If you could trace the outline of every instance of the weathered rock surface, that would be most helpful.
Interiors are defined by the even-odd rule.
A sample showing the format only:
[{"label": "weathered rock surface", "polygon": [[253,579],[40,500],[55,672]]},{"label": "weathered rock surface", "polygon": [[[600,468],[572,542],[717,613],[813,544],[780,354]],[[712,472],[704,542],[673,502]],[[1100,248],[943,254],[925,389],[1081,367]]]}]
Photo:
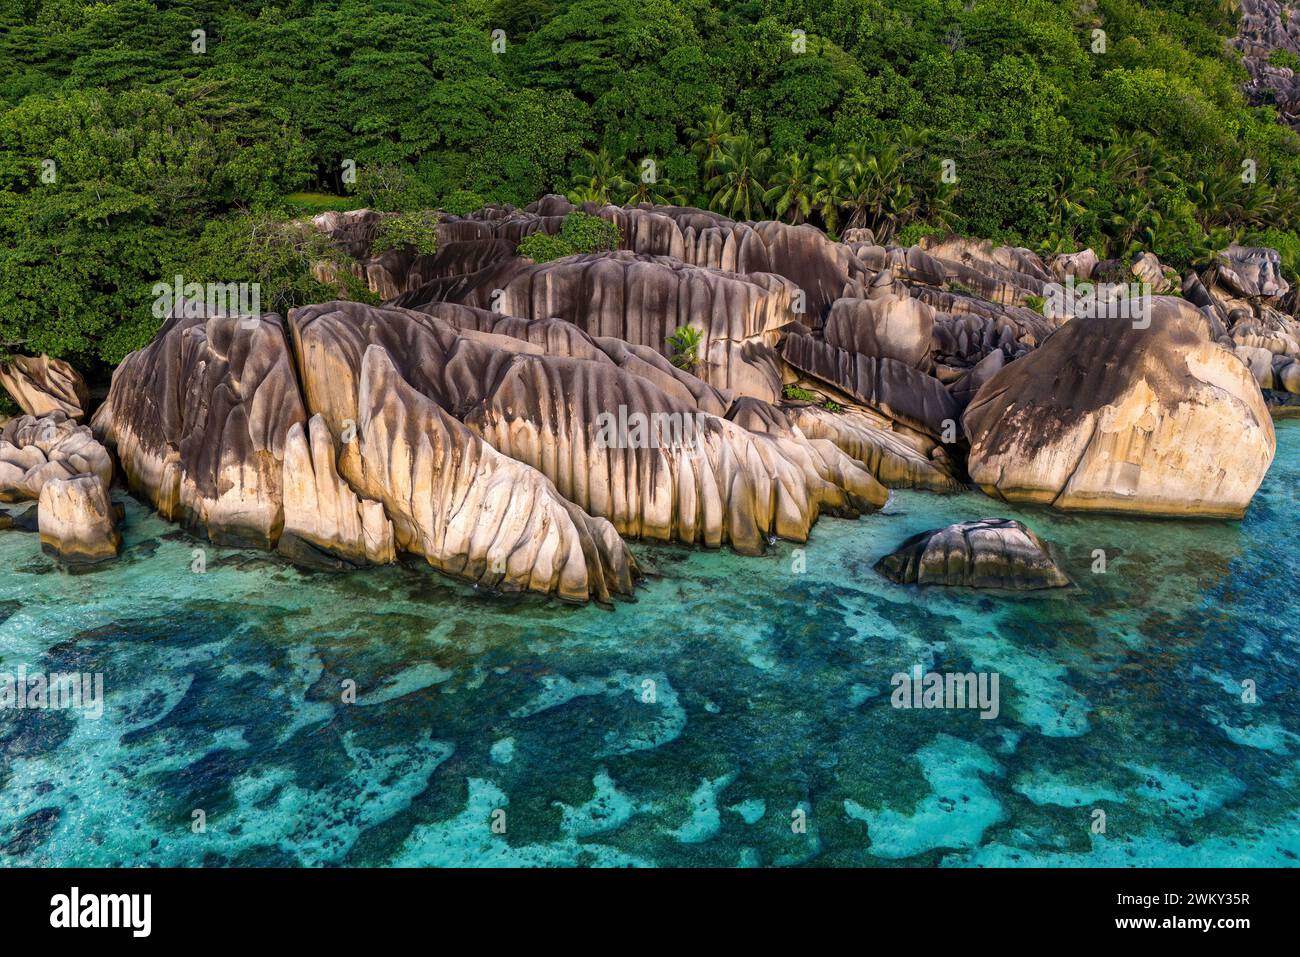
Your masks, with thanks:
[{"label": "weathered rock surface", "polygon": [[26,415],[10,420],[0,432],[0,501],[11,502],[38,498],[45,483],[52,480],[68,479],[85,474],[96,475],[106,488],[111,484],[113,473],[112,461],[106,450],[95,439],[90,429],[77,423],[59,409],[40,417]]},{"label": "weathered rock surface", "polygon": [[43,355],[38,357],[16,356],[0,364],[0,387],[7,391],[27,414],[39,417],[58,410],[73,420],[82,419],[89,404],[89,394],[82,376],[67,362]]},{"label": "weathered rock surface", "polygon": [[1274,298],[1285,295],[1290,289],[1290,285],[1280,274],[1280,254],[1275,250],[1262,247],[1243,247],[1233,244],[1219,256],[1218,277],[1233,293],[1245,297],[1257,297]]},{"label": "weathered rock surface", "polygon": [[960,413],[957,403],[938,379],[896,359],[875,357],[839,348],[824,340],[807,335],[789,335],[784,342],[782,356],[791,366],[839,390],[853,401],[875,408],[907,426],[938,437],[944,432],[946,422],[955,423]]},{"label": "weathered rock surface", "polygon": [[906,540],[895,552],[880,559],[875,566],[876,571],[893,581],[902,584],[938,585],[1021,590],[1033,590],[1068,586],[1072,582],[1052,557],[1050,547],[1020,522],[1006,519],[986,519],[961,523],[921,533]]},{"label": "weathered rock surface", "polygon": [[116,558],[121,548],[121,537],[116,524],[116,517],[106,489],[99,476],[86,474],[71,478],[49,480],[41,488],[38,506],[39,531],[42,548],[68,564],[94,564]]},{"label": "weathered rock surface", "polygon": [[1150,329],[1135,329],[1130,319],[1074,319],[1036,350],[1006,367],[982,386],[963,416],[963,425],[971,444],[969,474],[988,494],[1010,501],[1049,504],[1062,509],[1124,511],[1159,515],[1240,517],[1263,478],[1275,453],[1275,438],[1269,414],[1251,372],[1236,356],[1211,341],[1209,322],[1194,306],[1178,298],[1154,297]]},{"label": "weathered rock surface", "polygon": [[839,299],[832,304],[825,326],[824,337],[826,342],[840,349],[864,355],[897,360],[922,371],[929,371],[934,319],[933,310],[925,303],[911,297],[905,293],[872,299]]},{"label": "weathered rock surface", "polygon": [[[780,364],[773,351],[782,329],[800,317],[794,308],[797,289],[790,281],[769,273],[742,275],[687,264],[665,257],[644,256],[625,251],[570,257],[542,264],[514,258],[474,274],[469,284],[441,290],[442,299],[531,320],[558,318],[567,320],[594,337],[611,337],[669,355],[668,336],[681,326],[692,326],[701,331],[698,376],[713,386],[775,402],[781,390]],[[427,288],[399,298],[398,304],[420,308],[434,290]]]}]

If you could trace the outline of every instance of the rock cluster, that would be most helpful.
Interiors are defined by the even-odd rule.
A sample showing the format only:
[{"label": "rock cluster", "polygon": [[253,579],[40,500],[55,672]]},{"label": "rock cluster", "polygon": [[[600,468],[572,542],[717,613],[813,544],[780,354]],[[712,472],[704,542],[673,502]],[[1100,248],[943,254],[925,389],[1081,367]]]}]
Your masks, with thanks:
[{"label": "rock cluster", "polygon": [[113,558],[120,552],[121,541],[108,492],[113,476],[113,464],[107,451],[93,436],[91,429],[74,421],[60,409],[39,417],[27,414],[9,421],[0,432],[0,502],[37,501],[38,526],[43,547],[70,563],[94,563]]},{"label": "rock cluster", "polygon": [[[803,542],[821,515],[856,516],[882,506],[891,486],[956,491],[968,476],[995,497],[1057,506],[1177,515],[1240,516],[1272,459],[1275,440],[1261,388],[1300,388],[1300,329],[1280,308],[1287,289],[1273,251],[1231,246],[1212,269],[1182,278],[1182,297],[1157,297],[1146,325],[1123,318],[1098,319],[1059,298],[1062,283],[1135,282],[1172,292],[1178,278],[1147,253],[1129,263],[1100,262],[1089,249],[1044,261],[1030,250],[950,237],[908,248],[878,245],[866,229],[835,243],[814,227],[740,222],[701,209],[579,206],[618,225],[622,248],[538,263],[515,253],[524,236],[558,232],[575,206],[550,195],[524,209],[498,205],[438,221],[435,255],[396,248],[372,255],[380,212],[327,213],[312,223],[355,259],[353,271],[388,301],[381,307],[342,301],[304,307],[288,315],[186,317],[183,303],[150,345],[124,360],[91,427],[116,455],[127,483],[166,516],[220,543],[275,549],[297,562],[335,567],[389,563],[409,553],[450,574],[489,586],[603,601],[630,593],[639,570],[623,538],[678,542],[758,554],[775,536]],[[4,475],[30,498],[47,463],[23,452]],[[669,337],[684,327],[697,331],[697,355],[676,354]],[[1019,542],[1010,532],[982,530],[972,540]],[[77,488],[79,512],[93,512],[91,490]]]}]

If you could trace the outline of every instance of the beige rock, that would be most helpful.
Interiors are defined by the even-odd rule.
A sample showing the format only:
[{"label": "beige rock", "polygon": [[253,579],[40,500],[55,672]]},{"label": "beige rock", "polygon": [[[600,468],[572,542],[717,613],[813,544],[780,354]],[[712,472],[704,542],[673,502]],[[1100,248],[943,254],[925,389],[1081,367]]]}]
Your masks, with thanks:
[{"label": "beige rock", "polygon": [[963,424],[971,443],[969,474],[988,494],[1011,501],[1049,504],[1062,509],[1117,511],[1176,516],[1241,517],[1263,478],[1275,453],[1275,436],[1267,408],[1249,369],[1235,356],[1209,340],[1209,322],[1194,306],[1178,298],[1154,297],[1150,329],[1135,329],[1128,318],[1073,320],[1035,351],[1008,365],[981,388],[964,414]]},{"label": "beige rock", "polygon": [[1290,289],[1290,285],[1281,275],[1280,255],[1277,250],[1264,247],[1244,247],[1234,244],[1219,254],[1217,270],[1219,279],[1231,293],[1248,298],[1258,297],[1273,298],[1285,295]]},{"label": "beige rock", "polygon": [[116,526],[116,518],[106,490],[98,475],[79,475],[73,478],[48,480],[41,489],[38,506],[38,524],[42,548],[66,562],[76,564],[93,564],[116,558],[121,548],[121,537]]},{"label": "beige rock", "polygon": [[38,357],[16,356],[0,365],[0,387],[7,391],[27,414],[39,417],[58,410],[74,420],[82,420],[89,403],[89,394],[83,378],[69,363],[43,355]]},{"label": "beige rock", "polygon": [[892,419],[936,437],[944,432],[946,423],[956,423],[960,410],[955,400],[937,379],[895,359],[873,357],[840,349],[828,342],[805,335],[789,335],[784,342],[782,355],[791,366],[837,389],[854,401],[878,410]]},{"label": "beige rock", "polygon": [[815,406],[803,406],[789,409],[790,420],[809,440],[828,440],[852,458],[861,463],[887,488],[917,488],[946,493],[959,491],[962,487],[952,476],[947,458],[935,442],[924,443],[918,436],[907,436],[891,430],[888,419],[882,416],[874,418],[853,410],[834,413]]},{"label": "beige rock", "polygon": [[929,370],[933,325],[933,311],[928,305],[905,294],[900,296],[890,296],[873,299],[841,299],[832,304],[823,335],[827,343],[850,352],[897,360],[923,371]]},{"label": "beige rock", "polygon": [[1021,523],[1005,519],[986,519],[978,521],[965,522],[921,533],[910,538],[896,551],[877,562],[875,569],[890,580],[905,584],[938,585],[1017,590],[1033,590],[1068,586],[1072,582],[1055,561],[1047,544]]},{"label": "beige rock", "polygon": [[1262,389],[1274,389],[1273,358],[1273,353],[1266,349],[1251,346],[1239,345],[1233,349],[1234,354],[1245,363],[1255,380]]},{"label": "beige rock", "polygon": [[106,488],[112,484],[113,466],[109,454],[95,439],[90,429],[72,420],[60,409],[39,417],[26,415],[10,420],[0,432],[0,501],[10,502],[38,498],[45,482],[56,479],[66,479],[85,474],[97,475]]},{"label": "beige rock", "polygon": [[164,518],[179,522],[219,544],[273,549],[285,522],[281,486],[285,447],[290,427],[307,422],[280,316],[268,313],[261,317],[170,318],[150,346],[128,356],[115,372],[111,391],[91,423],[96,433],[116,454],[130,486],[149,500]]},{"label": "beige rock", "polygon": [[1071,276],[1078,280],[1084,280],[1091,279],[1100,260],[1097,255],[1090,247],[1077,252],[1052,256],[1049,263],[1049,268],[1054,278],[1062,283]]},{"label": "beige rock", "polygon": [[322,416],[315,415],[309,420],[307,431],[297,422],[290,427],[286,444],[283,472],[284,527],[277,544],[278,550],[299,562],[308,561],[318,553],[355,565],[392,563],[396,557],[393,528],[379,502],[359,498],[337,474],[334,440]]}]

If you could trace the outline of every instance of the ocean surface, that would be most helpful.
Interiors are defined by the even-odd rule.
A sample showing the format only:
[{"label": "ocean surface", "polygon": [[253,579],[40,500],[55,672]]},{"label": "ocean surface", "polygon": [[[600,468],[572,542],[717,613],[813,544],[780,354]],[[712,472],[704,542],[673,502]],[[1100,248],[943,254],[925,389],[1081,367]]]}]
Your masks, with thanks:
[{"label": "ocean surface", "polygon": [[[763,558],[635,544],[636,555],[656,572],[632,602],[611,610],[480,591],[414,565],[341,574],[300,572],[263,553],[215,548],[185,535],[128,498],[124,558],[99,572],[69,576],[41,552],[35,534],[0,531],[0,672],[102,674],[102,717],[71,710],[0,709],[0,865],[276,865],[855,865],[877,866],[1296,865],[1300,855],[1300,422],[1278,423],[1278,459],[1242,523],[1071,516],[1001,505],[975,492],[953,497],[898,491],[884,512],[855,521],[823,519],[802,551],[782,541]],[[897,586],[877,576],[871,565],[911,534],[964,519],[1016,517],[1058,546],[1075,587],[1025,596]],[[971,708],[893,708],[893,675],[914,669],[999,675],[999,712],[992,719]]]}]

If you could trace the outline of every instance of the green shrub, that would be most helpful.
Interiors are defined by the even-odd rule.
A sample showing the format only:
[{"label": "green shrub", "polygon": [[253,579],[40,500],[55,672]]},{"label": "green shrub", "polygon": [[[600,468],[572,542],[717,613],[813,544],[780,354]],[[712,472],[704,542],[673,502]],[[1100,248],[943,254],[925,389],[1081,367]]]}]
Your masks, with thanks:
[{"label": "green shrub", "polygon": [[690,326],[683,326],[678,328],[668,337],[666,341],[670,349],[670,360],[675,367],[688,371],[693,371],[698,364],[699,358],[698,351],[704,335],[700,329]]},{"label": "green shrub", "polygon": [[520,241],[516,251],[518,255],[526,257],[537,263],[544,263],[575,254],[575,249],[559,235],[552,235],[539,231],[530,234]]},{"label": "green shrub", "polygon": [[456,190],[444,198],[440,206],[445,213],[452,215],[463,216],[473,212],[485,206],[486,202],[482,196],[477,193],[466,190]]},{"label": "green shrub", "polygon": [[293,213],[302,213],[313,215],[328,211],[346,211],[358,208],[363,204],[357,198],[316,192],[302,191],[292,193],[284,197],[284,205]]},{"label": "green shrub", "polygon": [[1041,313],[1046,303],[1045,297],[1035,295],[1029,295],[1025,297],[1025,306],[1033,311]]},{"label": "green shrub", "polygon": [[440,216],[436,211],[427,210],[402,214],[382,220],[377,229],[371,248],[372,256],[388,250],[408,246],[413,248],[421,255],[433,255],[437,248],[436,227]]},{"label": "green shrub", "polygon": [[576,253],[588,253],[618,249],[621,242],[621,232],[615,223],[597,216],[575,210],[566,216],[559,235]]},{"label": "green shrub", "polygon": [[1295,71],[1300,72],[1300,56],[1289,50],[1281,48],[1276,48],[1271,50],[1268,57],[1268,61],[1272,66],[1289,69]]},{"label": "green shrub", "polygon": [[815,403],[819,401],[816,394],[806,389],[792,385],[786,385],[783,390],[783,395],[787,400]]},{"label": "green shrub", "polygon": [[527,236],[518,244],[517,253],[539,263],[572,255],[617,249],[621,241],[621,233],[617,225],[600,217],[577,211],[567,214],[558,235],[549,235],[538,231]]}]

